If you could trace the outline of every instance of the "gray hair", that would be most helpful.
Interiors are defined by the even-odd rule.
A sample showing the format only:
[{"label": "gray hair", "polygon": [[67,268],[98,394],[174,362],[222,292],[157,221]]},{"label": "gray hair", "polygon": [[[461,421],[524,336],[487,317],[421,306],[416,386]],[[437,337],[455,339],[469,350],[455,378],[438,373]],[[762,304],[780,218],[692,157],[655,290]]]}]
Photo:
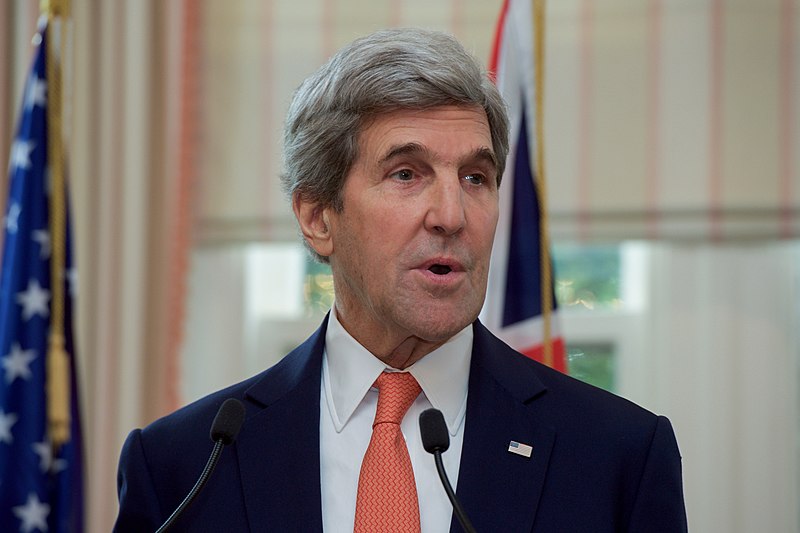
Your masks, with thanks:
[{"label": "gray hair", "polygon": [[[289,107],[284,132],[284,172],[281,178],[284,191],[291,196],[297,194],[306,200],[339,211],[343,210],[342,191],[345,179],[358,156],[358,137],[367,120],[381,114],[401,109],[426,109],[446,105],[479,106],[486,114],[498,168],[497,182],[499,187],[508,152],[508,118],[502,97],[476,59],[453,37],[443,33],[418,29],[393,29],[379,31],[356,40],[336,53],[329,61],[304,81],[297,90]],[[311,250],[317,260],[326,261]]]}]

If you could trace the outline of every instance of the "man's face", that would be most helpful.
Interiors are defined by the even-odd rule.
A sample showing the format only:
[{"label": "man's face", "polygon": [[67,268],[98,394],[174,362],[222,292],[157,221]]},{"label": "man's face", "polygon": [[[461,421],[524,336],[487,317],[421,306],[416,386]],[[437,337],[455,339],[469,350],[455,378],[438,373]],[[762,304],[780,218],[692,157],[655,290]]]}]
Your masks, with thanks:
[{"label": "man's face", "polygon": [[329,237],[320,252],[329,257],[334,279],[337,315],[347,331],[376,355],[412,338],[439,345],[476,319],[484,300],[491,249],[498,216],[497,174],[489,126],[482,108],[450,106],[418,111],[403,110],[381,115],[367,123],[359,138],[359,155],[344,183],[342,212],[327,208],[322,214]]}]

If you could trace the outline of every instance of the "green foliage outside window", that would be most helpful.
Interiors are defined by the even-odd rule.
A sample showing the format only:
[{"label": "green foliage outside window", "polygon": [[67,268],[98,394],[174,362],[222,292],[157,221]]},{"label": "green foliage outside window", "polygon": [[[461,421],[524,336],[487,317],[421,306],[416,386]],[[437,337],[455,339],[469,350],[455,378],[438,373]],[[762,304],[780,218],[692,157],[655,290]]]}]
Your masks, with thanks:
[{"label": "green foliage outside window", "polygon": [[579,344],[567,342],[567,352],[569,375],[588,383],[612,392],[615,390],[615,357],[613,344]]},{"label": "green foliage outside window", "polygon": [[553,247],[553,258],[556,283],[555,288],[558,304],[564,308],[587,310],[620,308],[620,268],[621,262],[619,245],[583,245],[567,244]]},{"label": "green foliage outside window", "polygon": [[[621,260],[620,247],[616,245],[591,245],[561,244],[553,247],[553,256],[556,298],[563,313],[582,312],[612,311],[621,307]],[[616,362],[614,345],[606,343],[572,343],[567,335],[565,339],[567,347],[567,364],[570,375],[585,382],[613,392],[615,388]]]},{"label": "green foliage outside window", "polygon": [[308,257],[306,263],[306,272],[304,288],[304,297],[306,313],[311,316],[319,315],[325,313],[331,308],[334,299],[333,280],[329,265],[319,263]]}]

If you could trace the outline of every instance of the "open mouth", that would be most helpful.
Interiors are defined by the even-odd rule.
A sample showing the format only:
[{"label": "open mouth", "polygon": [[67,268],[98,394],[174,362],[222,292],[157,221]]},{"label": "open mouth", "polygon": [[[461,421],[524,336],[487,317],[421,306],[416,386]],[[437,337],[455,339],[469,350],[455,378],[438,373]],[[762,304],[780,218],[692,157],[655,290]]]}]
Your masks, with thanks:
[{"label": "open mouth", "polygon": [[446,265],[434,264],[429,267],[428,270],[435,274],[440,275],[445,275],[451,272],[452,268]]}]

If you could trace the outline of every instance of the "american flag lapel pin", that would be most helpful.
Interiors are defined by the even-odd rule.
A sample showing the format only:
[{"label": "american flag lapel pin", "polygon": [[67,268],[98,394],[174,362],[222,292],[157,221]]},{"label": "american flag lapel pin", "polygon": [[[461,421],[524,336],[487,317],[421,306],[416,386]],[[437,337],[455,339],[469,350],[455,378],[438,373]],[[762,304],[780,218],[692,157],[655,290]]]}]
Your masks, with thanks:
[{"label": "american flag lapel pin", "polygon": [[529,458],[531,457],[533,448],[529,445],[515,441],[510,441],[508,449],[508,452],[523,456]]}]

